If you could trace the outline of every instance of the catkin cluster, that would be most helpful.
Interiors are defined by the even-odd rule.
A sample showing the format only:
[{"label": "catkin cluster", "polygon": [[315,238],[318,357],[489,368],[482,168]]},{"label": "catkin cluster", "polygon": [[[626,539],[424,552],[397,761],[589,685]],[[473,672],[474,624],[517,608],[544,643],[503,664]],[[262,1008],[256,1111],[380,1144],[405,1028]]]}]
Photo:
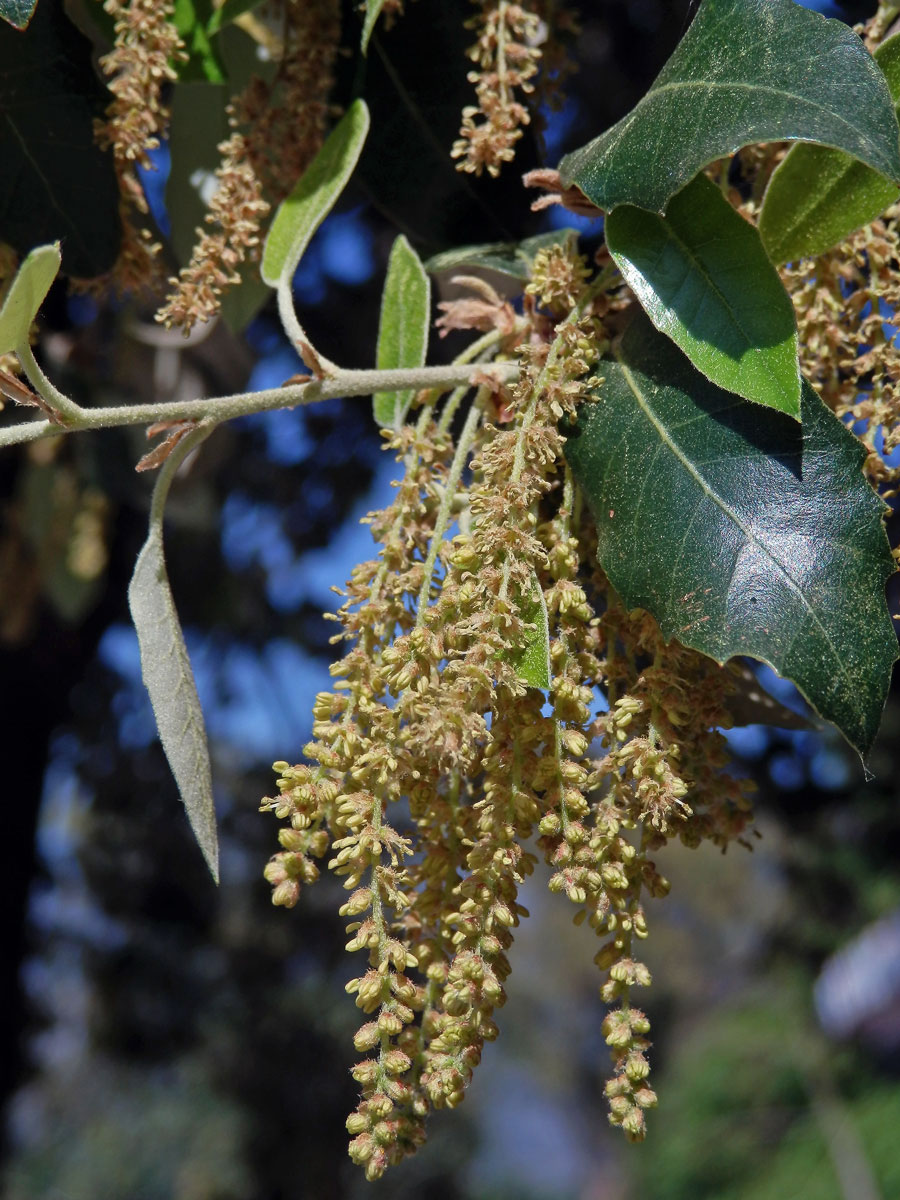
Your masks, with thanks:
[{"label": "catkin cluster", "polygon": [[[496,352],[521,359],[519,383],[499,391],[485,368],[464,421],[424,395],[417,422],[387,440],[404,468],[393,505],[368,518],[381,553],[354,570],[335,618],[346,654],[333,666],[334,689],[316,698],[312,739],[301,765],[277,764],[279,795],[262,804],[287,823],[267,871],[275,903],[291,907],[325,860],[351,893],[341,911],[348,920],[348,950],[365,955],[364,968],[346,986],[365,1018],[355,1038],[360,1104],[348,1121],[351,1156],[375,1179],[423,1142],[428,1112],[460,1103],[487,1041],[495,1039],[510,970],[509,949],[521,918],[520,887],[542,856],[550,866],[550,889],[565,894],[601,939],[602,998],[610,1010],[602,1026],[615,1066],[608,1090],[611,1120],[635,1140],[644,1134],[644,1111],[657,1100],[648,1083],[648,1022],[631,993],[651,981],[636,949],[648,932],[643,900],[668,890],[649,856],[669,838],[728,840],[742,833],[748,820],[747,791],[724,772],[723,741],[714,728],[726,722],[729,675],[697,654],[664,644],[650,618],[622,611],[598,568],[579,493],[563,461],[564,426],[587,396],[606,341],[605,319],[622,301],[590,283],[587,263],[568,245],[538,253],[520,315],[495,297],[463,298],[445,307],[444,328],[494,325]],[[537,682],[525,666],[545,630],[546,677]]]}]

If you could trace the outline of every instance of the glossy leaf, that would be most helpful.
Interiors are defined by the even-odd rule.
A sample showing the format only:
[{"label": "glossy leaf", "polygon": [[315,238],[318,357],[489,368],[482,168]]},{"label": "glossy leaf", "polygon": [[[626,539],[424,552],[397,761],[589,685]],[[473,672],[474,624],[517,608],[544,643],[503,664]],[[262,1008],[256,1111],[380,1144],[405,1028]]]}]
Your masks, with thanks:
[{"label": "glossy leaf", "polygon": [[616,361],[601,363],[603,382],[565,448],[567,457],[597,521],[599,560],[626,606],[650,611],[665,635],[721,661],[740,655],[760,659],[794,682],[819,715],[835,724],[864,758],[878,729],[897,646],[885,598],[885,583],[894,568],[883,524],[885,507],[861,474],[864,448],[804,382],[800,425],[779,413],[752,405],[708,382],[679,350],[640,314],[626,331]]},{"label": "glossy leaf", "polygon": [[0,17],[20,32],[26,28],[34,12],[38,0],[0,0]]},{"label": "glossy leaf", "polygon": [[385,0],[366,0],[365,5],[365,13],[360,45],[363,53],[367,52],[369,42],[380,14],[384,6]]},{"label": "glossy leaf", "polygon": [[265,243],[261,272],[264,282],[274,288],[282,277],[291,278],[313,234],[334,206],[349,179],[360,156],[369,128],[369,115],[365,101],[356,99],[336,126],[307,170],[277,210]]},{"label": "glossy leaf", "polygon": [[704,375],[715,383],[748,399],[798,417],[800,405],[800,380],[797,333],[793,305],[763,247],[758,231],[736,212],[715,185],[701,173],[671,200],[664,217],[633,206],[620,206],[606,218],[606,243],[620,270],[655,326],[670,337]]},{"label": "glossy leaf", "polygon": [[511,663],[514,667],[520,680],[527,685],[545,690],[550,688],[551,680],[549,620],[545,600],[536,573],[532,582],[532,593],[528,601],[522,604],[519,616],[530,627],[524,647],[515,655],[511,656]]},{"label": "glossy leaf", "polygon": [[[418,256],[405,237],[400,236],[395,241],[390,255],[381,305],[376,361],[378,369],[386,370],[421,367],[426,361],[430,320],[430,281]],[[379,427],[397,430],[402,426],[414,396],[413,390],[378,392],[373,398],[374,417]]]},{"label": "glossy leaf", "polygon": [[566,245],[577,239],[577,231],[570,228],[561,228],[516,242],[492,243],[466,246],[442,252],[431,257],[425,264],[426,270],[432,274],[455,271],[462,273],[472,269],[482,269],[498,273],[520,281],[530,280],[535,258],[540,250],[558,244]]},{"label": "glossy leaf", "polygon": [[203,716],[190,663],[168,579],[163,548],[162,511],[166,491],[177,464],[173,455],[166,463],[157,485],[148,536],[138,557],[128,591],[128,600],[140,647],[142,674],[152,705],[162,745],[179,790],[193,832],[214,879],[218,882],[218,849],[210,763]]},{"label": "glossy leaf", "polygon": [[110,270],[118,254],[121,235],[118,187],[111,152],[99,149],[94,134],[94,121],[102,116],[110,95],[97,79],[92,60],[92,45],[66,16],[61,3],[39,3],[27,29],[21,33],[0,21],[0,238],[25,256],[34,246],[60,240],[64,272],[89,279]]},{"label": "glossy leaf", "polygon": [[59,243],[37,247],[28,254],[11,284],[0,310],[0,354],[9,353],[27,341],[31,326],[60,268],[61,258]]},{"label": "glossy leaf", "polygon": [[592,142],[564,157],[559,168],[564,184],[575,184],[596,206],[608,211],[625,202],[663,213],[669,199],[709,163],[751,143],[791,140],[817,142],[840,149],[900,183],[900,150],[897,121],[885,79],[858,37],[842,22],[827,19],[789,0],[703,0],[690,28],[644,98],[625,118]]},{"label": "glossy leaf", "polygon": [[[841,152],[827,147],[802,144],[793,147],[773,174],[766,191],[759,222],[760,233],[772,261],[780,263],[820,254],[844,240],[848,235],[877,218],[900,194],[896,185],[879,173]],[[876,49],[874,58],[885,75],[895,106],[900,100],[900,35],[896,35]]]}]

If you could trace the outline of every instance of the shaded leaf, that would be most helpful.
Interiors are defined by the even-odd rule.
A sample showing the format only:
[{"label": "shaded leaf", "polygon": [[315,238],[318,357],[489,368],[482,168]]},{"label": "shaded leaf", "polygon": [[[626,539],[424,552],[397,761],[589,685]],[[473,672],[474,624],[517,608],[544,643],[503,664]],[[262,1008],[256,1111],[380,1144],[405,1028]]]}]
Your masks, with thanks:
[{"label": "shaded leaf", "polygon": [[262,0],[224,0],[223,4],[214,10],[207,24],[207,32],[212,36],[236,20],[245,13],[249,12],[261,4]]},{"label": "shaded leaf", "polygon": [[347,110],[293,190],[278,207],[265,242],[261,271],[264,282],[274,288],[282,277],[291,278],[313,234],[334,206],[356,166],[369,129],[369,115],[365,101],[357,99]]},{"label": "shaded leaf", "polygon": [[216,14],[210,0],[175,0],[173,22],[182,40],[188,59],[175,63],[179,79],[185,81],[221,83],[225,80],[224,67],[214,44],[208,27]]},{"label": "shaded leaf", "polygon": [[520,680],[529,686],[547,690],[551,683],[550,646],[549,623],[545,599],[538,578],[533,574],[531,597],[521,606],[519,615],[524,622],[532,627],[528,632],[526,644],[518,653],[510,656],[510,661]]},{"label": "shaded leaf", "polygon": [[0,22],[0,237],[23,255],[37,245],[61,241],[63,268],[70,275],[91,278],[109,270],[117,258],[120,243],[119,192],[111,154],[95,145],[94,119],[101,116],[110,96],[98,81],[93,68],[91,44],[65,15],[61,4],[41,3],[23,34]]},{"label": "shaded leaf", "polygon": [[199,432],[189,436],[165,465],[156,486],[148,536],[139,555],[128,590],[128,601],[140,645],[142,676],[151,701],[161,741],[196,839],[214,879],[218,882],[218,849],[210,764],[204,720],[189,659],[167,575],[163,547],[162,512],[166,493],[177,466],[188,449],[199,441]]},{"label": "shaded leaf", "polygon": [[479,268],[499,273],[524,282],[530,279],[535,259],[540,250],[558,244],[566,245],[578,239],[577,231],[570,228],[561,228],[556,230],[530,237],[518,242],[493,243],[467,246],[445,251],[431,257],[425,264],[426,270],[433,274],[452,271],[456,269]]},{"label": "shaded leaf", "polygon": [[566,456],[592,508],[597,527],[599,560],[626,606],[650,611],[665,634],[722,662],[738,654],[760,659],[795,684],[819,715],[834,723],[864,758],[878,729],[897,646],[885,598],[885,583],[894,568],[883,524],[884,506],[860,473],[865,449],[804,382],[800,425],[777,412],[751,405],[709,383],[674,345],[640,315],[625,332],[616,361],[604,362],[596,403],[585,405],[578,428],[566,445]]},{"label": "shaded leaf", "polygon": [[462,107],[472,102],[473,90],[467,76],[472,64],[466,53],[474,38],[465,23],[472,13],[471,0],[442,0],[437,4],[409,4],[387,36],[377,24],[365,55],[356,47],[354,56],[338,60],[335,102],[347,106],[355,95],[364,95],[370,110],[372,126],[352,186],[384,215],[393,228],[416,245],[423,257],[449,247],[484,241],[507,241],[536,229],[540,218],[530,213],[523,197],[519,174],[537,165],[535,126],[528,126],[516,146],[516,162],[497,179],[460,172],[449,152],[459,133]]},{"label": "shaded leaf", "polygon": [[[842,241],[851,233],[875,219],[899,197],[898,187],[882,175],[838,150],[809,144],[794,146],[773,174],[766,191],[759,221],[759,229],[767,251],[774,262],[781,263],[820,254]],[[877,48],[874,58],[885,75],[895,106],[900,100],[900,37],[899,33]]]},{"label": "shaded leaf", "polygon": [[647,94],[625,118],[587,145],[564,157],[559,166],[564,185],[575,184],[597,206],[608,211],[625,202],[663,213],[669,199],[709,163],[751,143],[791,140],[817,142],[840,149],[900,183],[900,148],[897,123],[885,78],[858,38],[843,22],[827,19],[789,0],[704,0],[689,29]]},{"label": "shaded leaf", "polygon": [[24,30],[30,21],[35,9],[37,0],[0,0],[0,17],[19,31]]},{"label": "shaded leaf", "polygon": [[736,690],[728,698],[727,705],[734,726],[745,726],[753,724],[762,724],[785,729],[803,730],[816,728],[815,724],[807,717],[784,705],[763,688],[753,671],[747,664],[736,660],[728,665],[735,677]]},{"label": "shaded leaf", "polygon": [[[383,370],[421,367],[426,361],[430,320],[430,281],[416,252],[402,235],[395,240],[390,256],[382,298],[376,356],[377,368]],[[402,426],[414,396],[412,389],[376,393],[373,398],[374,417],[379,427],[397,430]]]},{"label": "shaded leaf", "polygon": [[626,280],[656,327],[673,339],[703,374],[715,383],[748,399],[798,417],[800,405],[800,379],[797,332],[793,305],[765,251],[757,230],[737,213],[714,184],[701,174],[672,198],[664,216],[622,204],[606,217],[606,244]]},{"label": "shaded leaf", "polygon": [[[256,43],[241,29],[229,24],[215,39],[228,75],[226,84],[179,82],[173,88],[171,101],[170,170],[166,188],[166,208],[171,224],[170,240],[179,266],[186,266],[191,259],[198,227],[204,228],[207,210],[206,198],[216,183],[212,176],[222,160],[217,146],[231,133],[225,109],[230,99],[243,89],[253,73],[267,79],[274,74],[275,64],[260,62],[256,55]],[[245,262],[238,269],[242,282],[225,291],[221,299],[221,315],[232,332],[241,332],[272,293],[261,280],[257,262]]]},{"label": "shaded leaf", "polygon": [[12,282],[0,310],[0,354],[8,353],[27,341],[32,323],[60,268],[61,258],[59,242],[38,247],[28,254]]},{"label": "shaded leaf", "polygon": [[171,226],[170,241],[178,263],[183,267],[189,263],[197,237],[196,230],[203,227],[208,209],[205,198],[215,185],[213,174],[221,160],[217,145],[229,135],[225,108],[230,97],[227,86],[200,82],[178,82],[173,86],[171,102],[170,169],[165,191],[166,207]]}]

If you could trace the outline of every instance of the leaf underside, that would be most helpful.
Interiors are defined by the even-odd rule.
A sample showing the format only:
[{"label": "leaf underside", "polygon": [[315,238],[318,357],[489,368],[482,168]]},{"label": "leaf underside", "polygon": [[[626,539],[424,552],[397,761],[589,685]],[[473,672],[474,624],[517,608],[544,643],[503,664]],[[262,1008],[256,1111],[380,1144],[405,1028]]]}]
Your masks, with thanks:
[{"label": "leaf underside", "polygon": [[[426,359],[430,318],[430,282],[418,255],[402,235],[395,240],[391,251],[382,299],[376,357],[377,368],[383,370],[422,367]],[[377,392],[373,398],[374,417],[379,427],[397,430],[402,426],[414,396],[413,389]]]},{"label": "leaf underside", "polygon": [[368,44],[375,27],[377,21],[386,0],[366,0],[365,5],[365,13],[360,46],[364,55],[367,52]]},{"label": "leaf underside", "polygon": [[23,262],[11,284],[0,311],[0,355],[13,351],[28,339],[32,323],[60,268],[61,259],[59,243],[38,247],[31,251]]},{"label": "leaf underside", "polygon": [[599,562],[627,606],[651,612],[665,634],[721,662],[741,654],[770,664],[782,677],[792,680],[820,716],[834,723],[864,759],[876,735],[898,647],[885,601],[885,583],[894,568],[883,524],[884,506],[860,473],[866,451],[805,382],[802,389],[802,426],[779,413],[750,404],[710,383],[640,314],[625,332],[616,361],[604,362],[596,402],[585,406],[577,429],[566,444],[566,456],[596,518]]},{"label": "leaf underside", "polygon": [[608,212],[624,202],[663,213],[669,199],[708,163],[750,144],[787,140],[819,142],[842,150],[900,183],[900,151],[897,122],[885,78],[858,38],[843,22],[827,19],[788,0],[704,0],[692,24],[646,95],[626,117],[593,141],[563,158],[559,166],[564,185],[575,184],[594,204]]},{"label": "leaf underside", "polygon": [[[773,174],[766,191],[759,222],[759,230],[768,253],[774,262],[781,263],[818,255],[843,241],[848,235],[877,218],[900,194],[895,184],[871,168],[841,152],[829,147],[800,144],[794,146]],[[887,81],[894,102],[900,101],[900,37],[899,33],[878,47],[874,56]]]},{"label": "leaf underside", "polygon": [[214,879],[218,882],[218,847],[209,755],[202,711],[166,571],[160,525],[153,524],[138,558],[128,590],[128,600],[140,647],[142,675],[150,697],[162,745],[171,768],[195,836]]},{"label": "leaf underside", "polygon": [[426,260],[425,269],[432,274],[479,269],[495,272],[523,282],[531,278],[535,258],[540,250],[558,244],[567,245],[577,239],[577,231],[570,228],[561,228],[530,237],[518,242],[492,243],[466,246],[442,252]]},{"label": "leaf underside", "polygon": [[719,189],[701,173],[670,201],[664,217],[633,206],[620,206],[606,218],[606,242],[615,262],[655,326],[671,338],[705,376],[727,390],[796,417],[800,408],[800,380],[797,333],[793,306],[762,245],[758,232],[733,209]]},{"label": "leaf underside", "polygon": [[278,208],[266,239],[261,268],[262,279],[271,287],[276,287],[283,276],[291,278],[314,233],[333,207],[347,183],[359,158],[369,129],[369,114],[365,102],[359,98],[352,103],[292,191]]}]

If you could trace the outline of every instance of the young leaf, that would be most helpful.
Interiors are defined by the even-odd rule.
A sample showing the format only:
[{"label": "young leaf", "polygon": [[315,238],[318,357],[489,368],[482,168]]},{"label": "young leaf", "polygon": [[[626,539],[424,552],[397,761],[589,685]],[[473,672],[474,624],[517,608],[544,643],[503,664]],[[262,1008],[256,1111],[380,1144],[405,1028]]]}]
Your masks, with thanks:
[{"label": "young leaf", "polygon": [[29,253],[20,267],[11,285],[0,310],[0,354],[9,353],[27,341],[32,323],[60,268],[61,258],[59,242],[49,245],[39,246]]},{"label": "young leaf", "polygon": [[[766,191],[759,221],[759,230],[768,253],[774,262],[780,263],[821,254],[876,218],[898,198],[898,186],[882,175],[838,150],[806,143],[794,146],[773,174]],[[887,81],[896,110],[900,110],[900,39],[899,33],[877,48],[874,56]]]},{"label": "young leaf", "polygon": [[793,306],[762,245],[758,232],[733,209],[719,189],[701,173],[670,200],[665,217],[631,206],[621,205],[608,215],[605,228],[608,247],[621,272],[656,327],[671,338],[706,377],[723,388],[796,417],[800,408],[800,380],[797,333]]},{"label": "young leaf", "polygon": [[627,607],[647,609],[659,622],[663,633],[722,662],[738,654],[760,659],[794,682],[818,714],[835,724],[864,759],[876,735],[898,648],[885,600],[885,583],[894,568],[883,524],[884,506],[860,473],[866,451],[804,382],[800,425],[777,412],[753,406],[708,382],[675,346],[640,315],[625,332],[616,361],[604,362],[597,401],[584,407],[578,428],[566,445],[566,456],[595,514],[600,562]]},{"label": "young leaf", "polygon": [[592,142],[564,157],[559,166],[564,185],[575,184],[597,206],[608,211],[625,202],[663,213],[668,199],[709,163],[751,143],[791,140],[818,142],[842,150],[900,183],[900,150],[897,121],[885,79],[858,37],[842,22],[827,19],[789,0],[703,0],[695,19],[647,94],[625,118]]},{"label": "young leaf", "polygon": [[278,208],[265,242],[261,271],[264,282],[275,288],[282,277],[291,278],[315,231],[334,206],[350,177],[361,153],[369,128],[369,114],[364,100],[358,98],[350,106],[298,183]]},{"label": "young leaf", "polygon": [[195,837],[214,879],[218,882],[218,849],[210,765],[204,721],[193,675],[167,575],[164,556],[162,518],[166,494],[177,467],[187,452],[210,432],[204,428],[187,436],[163,466],[154,492],[148,536],[139,555],[128,590],[128,601],[139,642],[143,679],[151,701],[163,748],[173,773]]},{"label": "young leaf", "polygon": [[[395,241],[391,252],[382,298],[376,359],[378,369],[414,368],[424,365],[427,351],[430,316],[430,281],[417,254],[402,234]],[[415,394],[409,390],[380,392],[373,396],[374,417],[380,428],[400,430]]]},{"label": "young leaf", "polygon": [[365,14],[360,46],[363,54],[367,52],[369,41],[372,35],[374,28],[386,0],[365,0]]},{"label": "young leaf", "polygon": [[0,0],[0,17],[19,31],[24,30],[30,21],[38,0]]},{"label": "young leaf", "polygon": [[531,597],[521,606],[519,615],[524,622],[534,627],[528,631],[526,644],[518,653],[510,658],[520,680],[529,686],[547,690],[551,683],[550,646],[549,623],[545,599],[536,574],[533,574]]},{"label": "young leaf", "polygon": [[525,281],[530,279],[535,259],[540,250],[558,244],[566,244],[577,239],[577,231],[570,228],[562,228],[527,238],[520,242],[493,243],[467,246],[445,251],[431,257],[425,264],[425,269],[432,274],[475,268],[493,271],[517,280]]}]

